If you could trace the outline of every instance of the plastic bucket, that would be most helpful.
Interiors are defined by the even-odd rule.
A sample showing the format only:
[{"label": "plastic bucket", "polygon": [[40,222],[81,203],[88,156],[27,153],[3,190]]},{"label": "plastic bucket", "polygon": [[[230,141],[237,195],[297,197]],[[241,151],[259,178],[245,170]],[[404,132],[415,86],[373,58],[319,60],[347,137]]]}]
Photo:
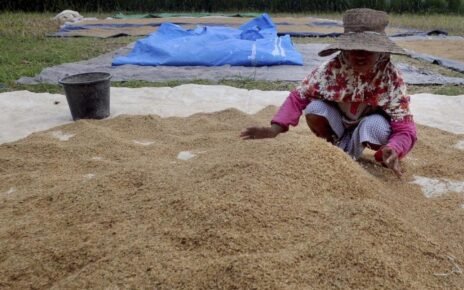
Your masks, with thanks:
[{"label": "plastic bucket", "polygon": [[108,117],[110,114],[110,82],[111,76],[109,73],[101,72],[92,72],[68,76],[58,81],[64,88],[67,100],[73,120],[86,119],[102,119]]}]

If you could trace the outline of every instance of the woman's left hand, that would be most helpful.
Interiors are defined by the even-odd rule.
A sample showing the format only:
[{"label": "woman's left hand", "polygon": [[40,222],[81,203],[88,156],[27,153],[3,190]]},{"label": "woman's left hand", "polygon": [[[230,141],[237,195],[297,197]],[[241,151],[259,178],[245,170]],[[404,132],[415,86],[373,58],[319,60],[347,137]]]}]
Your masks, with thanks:
[{"label": "woman's left hand", "polygon": [[382,155],[383,163],[395,173],[398,177],[399,178],[401,178],[403,173],[401,168],[399,159],[398,155],[395,150],[387,146],[386,146],[381,149],[382,153]]}]

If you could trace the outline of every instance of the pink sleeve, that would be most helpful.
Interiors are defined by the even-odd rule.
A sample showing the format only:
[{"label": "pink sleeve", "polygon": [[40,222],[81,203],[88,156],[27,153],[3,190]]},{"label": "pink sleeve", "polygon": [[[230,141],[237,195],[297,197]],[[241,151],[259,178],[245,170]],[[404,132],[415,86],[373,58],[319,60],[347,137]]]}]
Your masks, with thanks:
[{"label": "pink sleeve", "polygon": [[276,124],[282,127],[284,131],[288,131],[290,125],[294,126],[298,125],[299,120],[302,112],[310,102],[307,98],[301,98],[300,94],[297,90],[293,90],[289,95],[273,118],[270,124]]},{"label": "pink sleeve", "polygon": [[390,123],[392,130],[389,140],[386,146],[387,146],[395,150],[400,158],[404,157],[413,147],[417,139],[416,126],[412,118],[401,121],[394,121]]}]

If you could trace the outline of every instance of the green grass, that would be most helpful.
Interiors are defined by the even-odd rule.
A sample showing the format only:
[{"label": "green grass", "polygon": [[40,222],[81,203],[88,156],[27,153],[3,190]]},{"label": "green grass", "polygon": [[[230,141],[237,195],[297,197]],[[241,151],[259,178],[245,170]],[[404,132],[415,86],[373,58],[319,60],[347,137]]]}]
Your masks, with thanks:
[{"label": "green grass", "polygon": [[[53,14],[25,13],[13,13],[5,12],[0,14],[0,91],[22,90],[24,89],[36,92],[63,93],[61,86],[44,84],[36,85],[19,85],[14,82],[21,77],[37,75],[44,68],[64,63],[74,62],[95,57],[103,53],[109,52],[136,40],[136,37],[126,37],[105,39],[87,38],[55,38],[46,35],[57,31],[59,27],[58,23],[52,20]],[[455,34],[464,36],[464,29],[462,17],[441,15],[429,15],[428,17],[412,15],[392,15],[391,22],[397,26],[406,26],[426,30],[430,27],[448,30],[452,28]],[[251,77],[238,80],[225,80],[217,82],[202,80],[189,81],[189,83],[206,84],[220,84],[249,89],[272,90],[290,90],[297,84],[290,82],[273,82],[257,81]],[[423,92],[429,92],[443,94],[464,94],[464,86],[410,86],[410,93]],[[438,66],[403,57],[395,57],[395,60],[409,63],[418,67],[437,72],[449,76],[464,77],[464,75]],[[152,83],[143,81],[113,82],[112,86],[138,87],[149,86],[175,86],[186,82],[172,80],[174,81]],[[294,41],[299,43],[316,42],[328,43],[332,40],[325,38],[295,38]],[[315,16],[325,18],[340,19],[342,14],[320,14]],[[86,14],[87,17],[104,18],[112,14]],[[289,14],[275,14],[274,16],[292,16]]]},{"label": "green grass", "polygon": [[464,86],[452,85],[445,85],[425,86],[417,86],[409,85],[408,88],[408,94],[429,93],[441,95],[447,95],[451,96],[464,95]]},{"label": "green grass", "polygon": [[[47,34],[58,31],[59,27],[58,23],[52,20],[53,15],[49,14],[27,13],[0,13],[0,84],[3,84],[4,89],[10,90],[23,89],[14,82],[22,76],[33,76],[39,73],[43,69],[54,65],[88,59],[113,50],[134,41],[134,37],[115,38],[107,39],[79,38],[59,38],[47,37]],[[42,86],[42,88],[47,88],[47,86]]]},{"label": "green grass", "polygon": [[[5,83],[6,85],[14,88],[14,81],[22,76],[33,76],[38,73],[44,68],[59,64],[87,59],[97,56],[103,53],[111,51],[116,48],[128,43],[132,40],[119,38],[109,40],[105,40],[84,38],[70,38],[62,39],[52,38],[2,37],[0,40],[0,51],[2,51],[0,58],[0,82]],[[18,47],[20,47],[22,53],[18,53]]]}]

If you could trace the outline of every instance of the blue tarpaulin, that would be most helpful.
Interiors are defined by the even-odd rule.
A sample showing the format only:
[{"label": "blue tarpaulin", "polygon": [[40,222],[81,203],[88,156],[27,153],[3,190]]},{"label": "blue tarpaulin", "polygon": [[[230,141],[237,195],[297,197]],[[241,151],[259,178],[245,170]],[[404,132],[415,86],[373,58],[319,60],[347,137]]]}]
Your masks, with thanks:
[{"label": "blue tarpaulin", "polygon": [[301,54],[294,47],[289,35],[278,37],[275,25],[266,13],[244,24],[237,29],[223,26],[198,26],[197,28],[188,30],[171,23],[163,23],[158,30],[147,37],[137,41],[133,49],[128,55],[115,57],[112,62],[113,66],[128,64],[148,66],[220,66],[224,65],[241,66],[302,65],[303,61]]}]

